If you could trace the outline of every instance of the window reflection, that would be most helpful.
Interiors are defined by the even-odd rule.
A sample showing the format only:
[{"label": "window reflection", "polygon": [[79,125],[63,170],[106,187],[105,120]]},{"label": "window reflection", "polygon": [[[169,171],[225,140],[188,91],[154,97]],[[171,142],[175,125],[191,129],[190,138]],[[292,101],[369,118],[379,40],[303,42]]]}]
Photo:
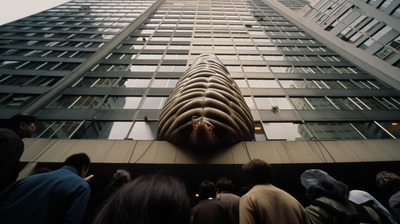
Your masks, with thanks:
[{"label": "window reflection", "polygon": [[109,96],[104,102],[101,106],[102,109],[137,109],[142,98],[143,97],[134,97],[116,96]]},{"label": "window reflection", "polygon": [[154,140],[156,139],[157,129],[157,122],[138,122],[140,121],[136,122],[135,123],[128,137],[129,138],[135,140]]},{"label": "window reflection", "polygon": [[2,99],[0,103],[0,108],[22,108],[34,100],[37,96],[35,95],[14,94],[13,94],[12,95],[6,98],[7,99]]}]

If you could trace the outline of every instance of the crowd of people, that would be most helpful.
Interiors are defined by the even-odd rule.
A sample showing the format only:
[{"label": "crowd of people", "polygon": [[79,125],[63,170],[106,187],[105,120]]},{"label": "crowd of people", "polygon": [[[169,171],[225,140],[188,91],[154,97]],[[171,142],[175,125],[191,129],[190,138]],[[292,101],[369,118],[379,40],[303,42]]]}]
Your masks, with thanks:
[{"label": "crowd of people", "polygon": [[247,180],[249,187],[241,196],[233,193],[234,182],[223,176],[215,182],[205,179],[198,187],[198,203],[193,205],[184,181],[174,176],[162,173],[140,175],[133,179],[128,171],[120,168],[116,171],[107,187],[101,191],[93,193],[88,183],[93,176],[88,174],[90,166],[90,157],[84,153],[73,154],[67,158],[60,169],[54,170],[44,169],[17,181],[19,158],[23,151],[22,138],[31,136],[34,129],[35,118],[19,114],[17,118],[13,118],[13,128],[0,129],[0,148],[2,155],[9,156],[9,162],[5,157],[1,157],[0,171],[2,182],[0,192],[0,223],[27,223],[120,224],[129,223],[152,224],[251,224],[255,223],[304,224],[335,224],[358,223],[395,224],[400,222],[400,177],[393,172],[383,171],[376,175],[376,185],[390,194],[387,208],[366,191],[356,189],[350,190],[347,185],[319,169],[307,169],[300,175],[299,181],[305,190],[308,203],[304,206],[292,195],[274,185],[272,178],[272,165],[260,159],[254,159],[242,166],[243,175]]}]

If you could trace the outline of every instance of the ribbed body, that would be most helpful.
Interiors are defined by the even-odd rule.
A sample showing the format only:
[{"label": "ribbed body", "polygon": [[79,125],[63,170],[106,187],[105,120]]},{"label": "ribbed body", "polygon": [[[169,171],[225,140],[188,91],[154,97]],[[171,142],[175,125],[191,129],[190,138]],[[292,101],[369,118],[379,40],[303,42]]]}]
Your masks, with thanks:
[{"label": "ribbed body", "polygon": [[214,54],[201,54],[181,78],[167,100],[160,115],[157,136],[158,140],[166,140],[178,145],[181,145],[198,150],[207,151],[220,147],[227,146],[241,141],[252,140],[254,136],[254,125],[252,116],[249,108],[245,102],[239,88],[224,66]]}]

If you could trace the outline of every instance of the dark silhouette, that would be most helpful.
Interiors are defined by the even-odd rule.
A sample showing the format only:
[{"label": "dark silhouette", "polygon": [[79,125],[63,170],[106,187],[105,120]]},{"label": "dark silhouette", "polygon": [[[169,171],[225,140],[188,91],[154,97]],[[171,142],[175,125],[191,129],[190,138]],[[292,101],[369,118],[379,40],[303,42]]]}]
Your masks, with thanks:
[{"label": "dark silhouette", "polygon": [[149,175],[141,176],[123,186],[112,195],[110,199],[99,212],[94,221],[94,224],[128,224],[132,223],[153,224],[186,224],[190,223],[190,200],[187,194],[186,188],[182,181],[172,176],[161,174]]},{"label": "dark silhouette", "polygon": [[0,191],[9,185],[15,182],[22,167],[20,167],[20,159],[24,151],[24,144],[22,139],[32,137],[32,134],[35,129],[35,125],[36,119],[34,116],[18,114],[12,117],[8,122],[8,128],[0,128]]},{"label": "dark silhouette", "polygon": [[90,159],[85,153],[79,153],[71,156],[66,159],[62,168],[54,171],[30,176],[20,180],[6,188],[0,195],[0,223],[12,223],[16,224],[35,223],[71,223],[78,224],[82,222],[91,190],[88,183],[82,178],[86,176],[89,169]]}]

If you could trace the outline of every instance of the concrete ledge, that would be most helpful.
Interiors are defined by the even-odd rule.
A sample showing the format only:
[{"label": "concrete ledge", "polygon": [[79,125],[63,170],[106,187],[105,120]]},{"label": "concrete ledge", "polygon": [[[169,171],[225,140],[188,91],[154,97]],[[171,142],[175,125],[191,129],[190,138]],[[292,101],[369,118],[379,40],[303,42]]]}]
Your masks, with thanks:
[{"label": "concrete ledge", "polygon": [[89,155],[93,163],[147,164],[217,164],[234,165],[246,163],[252,159],[257,158],[262,159],[272,164],[327,163],[384,162],[389,162],[400,161],[400,151],[398,147],[400,140],[389,139],[371,140],[316,141],[275,141],[253,142],[241,142],[222,150],[218,153],[206,159],[198,157],[187,149],[177,146],[165,141],[146,141],[124,140],[99,140],[57,139],[24,139],[25,145],[25,151],[21,158],[21,162],[33,163],[41,162],[50,163],[61,163],[69,156],[75,153],[84,152]]}]

